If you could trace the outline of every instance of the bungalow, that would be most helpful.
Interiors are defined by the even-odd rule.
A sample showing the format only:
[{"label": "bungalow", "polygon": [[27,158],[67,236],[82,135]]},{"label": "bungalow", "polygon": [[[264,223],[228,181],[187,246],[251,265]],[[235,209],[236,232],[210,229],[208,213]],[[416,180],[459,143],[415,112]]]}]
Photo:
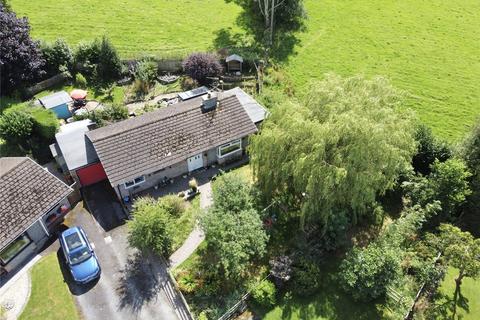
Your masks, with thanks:
[{"label": "bungalow", "polygon": [[73,101],[66,91],[61,91],[38,99],[40,103],[44,108],[52,110],[56,114],[57,118],[62,119],[69,119],[72,115],[70,111],[69,106]]},{"label": "bungalow", "polygon": [[49,237],[54,233],[55,227],[62,222],[64,217],[70,208],[68,197],[73,190],[67,185],[28,157],[6,157],[0,159],[0,183],[1,187],[0,196],[0,273],[8,272],[20,265],[30,256],[43,246]]},{"label": "bungalow", "polygon": [[121,200],[140,191],[154,186],[165,180],[217,163],[222,164],[242,156],[248,143],[248,136],[257,132],[257,125],[266,117],[267,111],[238,87],[222,93],[213,93],[185,101],[147,113],[138,117],[122,121],[109,126],[86,132],[86,135],[92,143],[110,183]]}]

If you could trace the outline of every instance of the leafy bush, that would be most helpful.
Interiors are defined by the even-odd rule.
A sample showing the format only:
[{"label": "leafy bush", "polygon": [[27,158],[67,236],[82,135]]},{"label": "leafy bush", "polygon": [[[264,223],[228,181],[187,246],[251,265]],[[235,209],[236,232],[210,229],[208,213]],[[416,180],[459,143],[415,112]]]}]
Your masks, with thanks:
[{"label": "leafy bush", "polygon": [[162,197],[160,200],[160,204],[164,210],[173,216],[180,216],[185,210],[185,204],[184,200],[174,195],[169,195]]},{"label": "leafy bush", "polygon": [[128,108],[123,105],[118,105],[112,104],[114,105],[106,105],[103,110],[95,110],[87,113],[74,115],[73,117],[75,121],[89,119],[97,124],[97,126],[103,126],[109,123],[114,122],[120,121],[128,118],[129,114],[128,113]]},{"label": "leafy bush", "polygon": [[44,68],[46,72],[47,76],[51,77],[61,72],[68,71],[72,70],[73,64],[73,55],[72,51],[68,45],[63,39],[59,38],[55,42],[51,43],[43,43],[41,48],[43,56],[46,62]]},{"label": "leafy bush", "polygon": [[33,128],[34,124],[33,117],[28,113],[22,110],[12,110],[10,111],[6,111],[0,118],[0,138],[6,141],[20,144],[24,143],[31,135]]},{"label": "leafy bush", "polygon": [[186,76],[188,77],[182,77],[180,83],[182,90],[186,91],[191,90],[198,87],[199,86],[198,82],[190,77]]},{"label": "leafy bush", "polygon": [[270,281],[266,280],[262,280],[259,284],[255,285],[252,289],[251,294],[254,301],[261,306],[268,307],[275,305],[276,299],[276,289],[274,284]]},{"label": "leafy bush", "polygon": [[207,77],[212,77],[219,76],[222,71],[222,67],[217,58],[214,54],[208,53],[193,53],[184,60],[182,65],[186,74],[197,81],[201,84],[207,83]]},{"label": "leafy bush", "polygon": [[321,282],[321,274],[320,269],[315,262],[304,257],[301,257],[299,261],[294,264],[293,268],[292,285],[294,288],[294,292],[300,295],[304,296],[308,296],[316,292],[320,288]]},{"label": "leafy bush", "polygon": [[158,67],[156,62],[152,60],[148,59],[144,59],[139,62],[136,67],[134,75],[136,79],[141,81],[145,83],[149,86],[153,85],[156,79],[157,75]]},{"label": "leafy bush", "polygon": [[181,291],[189,294],[194,292],[197,287],[197,283],[190,273],[181,273],[178,277],[178,284]]},{"label": "leafy bush", "polygon": [[441,162],[443,162],[450,158],[452,153],[449,147],[446,143],[437,140],[434,136],[430,128],[423,124],[417,126],[414,137],[417,143],[417,151],[412,160],[412,164],[415,171],[424,175],[428,175],[431,171],[431,166],[437,158]]},{"label": "leafy bush", "polygon": [[149,198],[143,198],[136,200],[133,206],[133,219],[127,222],[128,230],[128,240],[130,245],[142,251],[150,251],[161,255],[168,256],[171,252],[173,239],[172,232],[169,221],[170,217],[169,213],[163,208],[157,205],[153,199]]},{"label": "leafy bush", "polygon": [[369,301],[385,295],[388,285],[398,278],[401,273],[400,259],[397,251],[390,248],[386,249],[374,243],[364,249],[354,248],[347,256],[341,266],[340,275],[344,289],[352,295],[357,300]]},{"label": "leafy bush", "polygon": [[85,89],[87,88],[87,81],[85,77],[80,73],[77,73],[75,77],[75,82],[76,86],[80,88]]},{"label": "leafy bush", "polygon": [[195,178],[192,178],[189,182],[189,188],[193,190],[195,192],[197,190],[198,186],[198,184]]},{"label": "leafy bush", "polygon": [[32,40],[30,36],[30,27],[27,18],[18,18],[14,12],[9,11],[0,3],[0,24],[1,28],[0,47],[0,60],[1,64],[0,79],[0,92],[4,95],[10,95],[16,90],[20,89],[30,84],[43,75],[42,68],[45,62],[41,54],[39,46],[37,42]]},{"label": "leafy bush", "polygon": [[119,78],[122,71],[122,67],[120,59],[115,49],[107,37],[103,36],[101,40],[97,39],[91,42],[84,42],[79,44],[74,54],[75,67],[88,78],[102,85],[110,83]]}]

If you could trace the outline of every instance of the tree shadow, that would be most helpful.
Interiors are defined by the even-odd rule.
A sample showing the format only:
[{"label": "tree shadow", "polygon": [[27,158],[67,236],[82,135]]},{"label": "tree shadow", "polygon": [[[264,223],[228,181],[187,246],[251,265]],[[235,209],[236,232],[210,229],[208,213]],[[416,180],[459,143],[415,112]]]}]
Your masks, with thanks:
[{"label": "tree shadow", "polygon": [[[432,302],[433,300],[432,306],[430,309],[430,318],[435,319],[451,319],[453,315],[455,301],[454,300],[453,293],[451,296],[441,292],[437,292],[433,295]],[[455,318],[459,318],[458,315],[458,308],[463,309],[466,313],[470,312],[469,302],[468,298],[462,295],[460,287],[459,295],[457,301],[457,310]]]},{"label": "tree shadow", "polygon": [[137,252],[133,256],[129,257],[122,271],[120,271],[121,275],[120,282],[116,289],[117,292],[120,298],[120,309],[129,308],[134,312],[138,313],[144,305],[155,298],[161,289],[161,281],[159,277],[159,274],[154,271],[151,265],[151,261],[141,253]]}]

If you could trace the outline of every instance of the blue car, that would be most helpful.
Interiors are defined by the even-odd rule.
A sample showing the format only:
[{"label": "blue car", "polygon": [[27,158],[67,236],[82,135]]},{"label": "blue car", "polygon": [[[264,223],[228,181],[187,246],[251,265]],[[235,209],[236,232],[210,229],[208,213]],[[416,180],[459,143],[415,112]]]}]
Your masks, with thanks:
[{"label": "blue car", "polygon": [[83,284],[91,281],[99,277],[101,272],[101,269],[99,265],[98,260],[88,240],[84,231],[81,227],[73,227],[63,231],[59,239],[60,244],[64,254],[66,262],[75,281]]}]

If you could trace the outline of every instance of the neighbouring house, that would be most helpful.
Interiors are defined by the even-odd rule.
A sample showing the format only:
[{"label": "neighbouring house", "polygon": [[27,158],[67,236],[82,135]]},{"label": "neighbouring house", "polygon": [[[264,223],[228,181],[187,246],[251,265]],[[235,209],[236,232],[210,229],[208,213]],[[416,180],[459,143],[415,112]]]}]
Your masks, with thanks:
[{"label": "neighbouring house", "polygon": [[267,111],[238,87],[222,93],[214,93],[191,99],[104,127],[86,132],[86,136],[91,140],[110,183],[120,199],[125,199],[138,192],[154,186],[167,179],[173,178],[213,164],[221,164],[235,160],[244,155],[249,135],[254,134],[258,131],[257,125],[267,116]]},{"label": "neighbouring house", "polygon": [[69,119],[72,115],[70,110],[70,106],[73,101],[69,94],[63,90],[59,92],[55,93],[38,99],[40,103],[44,108],[52,110],[56,114],[57,118],[62,119]]},{"label": "neighbouring house", "polygon": [[91,120],[86,119],[61,126],[60,131],[55,135],[56,143],[50,145],[50,150],[56,161],[64,173],[69,175],[66,177],[71,177],[77,188],[83,187],[94,184],[107,178],[104,169],[90,140],[84,134],[96,126]]},{"label": "neighbouring house", "polygon": [[28,157],[6,157],[0,159],[0,273],[8,272],[20,265],[42,247],[51,235],[55,234],[56,227],[60,224],[70,208],[68,197],[74,190]]},{"label": "neighbouring house", "polygon": [[226,57],[227,72],[241,72],[242,70],[243,58],[240,56],[236,54],[229,55],[231,56]]}]

